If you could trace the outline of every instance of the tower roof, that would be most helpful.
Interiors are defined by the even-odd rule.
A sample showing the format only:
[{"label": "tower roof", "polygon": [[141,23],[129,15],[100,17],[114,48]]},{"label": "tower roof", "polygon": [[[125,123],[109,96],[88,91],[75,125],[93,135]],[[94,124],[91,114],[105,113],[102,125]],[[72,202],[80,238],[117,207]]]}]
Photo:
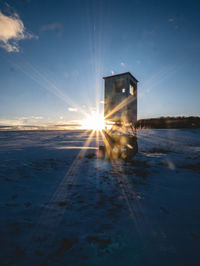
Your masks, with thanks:
[{"label": "tower roof", "polygon": [[111,78],[114,77],[118,76],[129,75],[137,82],[139,81],[129,72],[125,72],[123,73],[114,75],[103,77],[103,79]]}]

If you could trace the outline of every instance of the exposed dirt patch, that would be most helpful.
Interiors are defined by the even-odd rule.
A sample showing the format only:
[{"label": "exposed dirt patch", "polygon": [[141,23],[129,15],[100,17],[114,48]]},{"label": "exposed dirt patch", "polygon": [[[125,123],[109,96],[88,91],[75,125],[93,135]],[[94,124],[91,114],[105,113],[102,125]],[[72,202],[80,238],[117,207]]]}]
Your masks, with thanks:
[{"label": "exposed dirt patch", "polygon": [[200,169],[200,162],[196,164],[181,165],[177,166],[180,168],[189,169],[194,171],[198,171],[199,173]]},{"label": "exposed dirt patch", "polygon": [[67,202],[65,201],[62,201],[58,202],[58,204],[61,208],[62,207],[67,205]]},{"label": "exposed dirt patch", "polygon": [[35,238],[35,241],[38,242],[44,242],[48,240],[48,237],[46,236],[39,236]]},{"label": "exposed dirt patch", "polygon": [[111,204],[115,207],[120,209],[123,208],[123,205],[119,203],[117,203],[112,200],[110,200]]},{"label": "exposed dirt patch", "polygon": [[161,153],[165,154],[173,151],[169,150],[171,149],[157,148],[153,148],[149,150],[148,149],[148,153]]},{"label": "exposed dirt patch", "polygon": [[87,240],[90,244],[96,244],[98,245],[100,249],[104,249],[108,247],[108,245],[112,244],[112,243],[111,239],[107,238],[101,238],[97,236],[89,236],[88,235]]},{"label": "exposed dirt patch", "polygon": [[6,177],[4,180],[7,182],[16,182],[16,181],[10,178]]},{"label": "exposed dirt patch", "polygon": [[136,176],[143,177],[141,178],[146,178],[148,174],[148,172],[142,169],[135,169],[135,172]]},{"label": "exposed dirt patch", "polygon": [[28,208],[33,204],[31,202],[27,202],[23,204],[26,206],[24,207]]},{"label": "exposed dirt patch", "polygon": [[132,175],[136,174],[134,175],[144,178],[146,178],[148,174],[148,172],[143,169],[139,168],[135,169],[137,168],[125,168],[122,170],[118,171],[117,175],[119,176],[119,174],[126,175]]},{"label": "exposed dirt patch", "polygon": [[40,250],[36,250],[35,253],[37,256],[42,256],[43,254]]},{"label": "exposed dirt patch", "polygon": [[135,160],[129,163],[131,166],[137,167],[141,167],[150,168],[151,166],[147,163],[148,162]]},{"label": "exposed dirt patch", "polygon": [[87,158],[90,159],[96,158],[96,153],[90,153],[84,156]]},{"label": "exposed dirt patch", "polygon": [[15,207],[19,206],[19,204],[13,203],[6,203],[6,206],[11,207]]},{"label": "exposed dirt patch", "polygon": [[161,206],[160,209],[160,210],[166,214],[167,216],[169,213],[169,212],[166,208]]},{"label": "exposed dirt patch", "polygon": [[198,235],[194,233],[190,233],[190,234],[192,238],[192,239],[197,240],[199,240],[200,238]]},{"label": "exposed dirt patch", "polygon": [[18,194],[14,194],[13,193],[12,198],[14,201],[17,197],[18,199]]},{"label": "exposed dirt patch", "polygon": [[66,252],[67,251],[73,246],[73,242],[67,238],[63,238],[61,242],[61,245],[59,249],[57,250],[56,255],[58,257],[60,257],[62,254],[62,252]]}]

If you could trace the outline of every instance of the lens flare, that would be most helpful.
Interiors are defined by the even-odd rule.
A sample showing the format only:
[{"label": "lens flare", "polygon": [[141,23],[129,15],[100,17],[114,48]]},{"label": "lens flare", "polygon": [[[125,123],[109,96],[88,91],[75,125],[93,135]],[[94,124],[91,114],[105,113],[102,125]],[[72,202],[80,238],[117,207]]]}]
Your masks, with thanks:
[{"label": "lens flare", "polygon": [[85,129],[97,131],[103,130],[105,127],[105,123],[103,114],[101,114],[97,112],[93,112],[90,114],[86,115],[86,117],[82,122],[81,120],[81,125],[82,129]]}]

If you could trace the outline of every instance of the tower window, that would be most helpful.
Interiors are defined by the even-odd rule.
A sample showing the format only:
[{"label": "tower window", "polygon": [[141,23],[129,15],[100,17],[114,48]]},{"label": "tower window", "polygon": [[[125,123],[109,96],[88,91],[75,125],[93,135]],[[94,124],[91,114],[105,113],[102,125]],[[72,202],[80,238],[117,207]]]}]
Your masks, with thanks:
[{"label": "tower window", "polygon": [[130,94],[133,95],[134,95],[134,88],[131,84],[130,86]]},{"label": "tower window", "polygon": [[135,86],[133,82],[131,80],[130,82],[129,91],[131,95],[135,96]]}]

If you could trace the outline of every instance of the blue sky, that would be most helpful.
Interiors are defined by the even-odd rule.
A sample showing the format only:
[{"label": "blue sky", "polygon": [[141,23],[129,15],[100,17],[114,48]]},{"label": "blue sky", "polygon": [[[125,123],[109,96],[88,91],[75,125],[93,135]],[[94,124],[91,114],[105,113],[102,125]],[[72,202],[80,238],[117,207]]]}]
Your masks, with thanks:
[{"label": "blue sky", "polygon": [[[199,101],[200,97],[200,77],[199,73],[200,65],[200,18],[199,14],[200,8],[198,1],[109,1],[83,1],[43,1],[16,1],[0,1],[0,96],[0,125],[9,124],[13,125],[17,123],[26,124],[63,123],[82,119],[85,112],[89,112],[98,108],[102,111],[103,89],[103,76],[129,71],[139,80],[138,89],[138,118],[185,115],[200,115]],[[6,28],[7,17],[13,20],[14,28]]]}]

